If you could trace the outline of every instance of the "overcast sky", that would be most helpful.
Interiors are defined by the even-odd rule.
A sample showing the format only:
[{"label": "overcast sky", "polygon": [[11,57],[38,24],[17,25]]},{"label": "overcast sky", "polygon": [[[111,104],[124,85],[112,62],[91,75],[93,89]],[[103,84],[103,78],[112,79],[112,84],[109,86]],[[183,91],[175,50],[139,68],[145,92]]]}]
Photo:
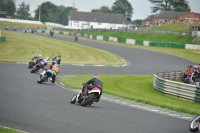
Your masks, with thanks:
[{"label": "overcast sky", "polygon": [[[67,7],[68,6],[73,6],[73,2],[76,8],[78,8],[78,11],[84,11],[89,12],[93,9],[97,9],[104,5],[111,7],[112,5],[116,0],[15,0],[17,5],[17,9],[19,7],[18,4],[20,4],[23,2],[30,5],[30,11],[33,17],[33,11],[38,8],[36,7],[44,2],[49,1],[56,5],[63,5]],[[151,9],[149,8],[153,6],[147,1],[149,0],[128,0],[132,5],[132,6],[134,9],[132,17],[133,20],[138,19],[144,19],[151,14]],[[192,12],[200,13],[200,0],[188,0]]]}]

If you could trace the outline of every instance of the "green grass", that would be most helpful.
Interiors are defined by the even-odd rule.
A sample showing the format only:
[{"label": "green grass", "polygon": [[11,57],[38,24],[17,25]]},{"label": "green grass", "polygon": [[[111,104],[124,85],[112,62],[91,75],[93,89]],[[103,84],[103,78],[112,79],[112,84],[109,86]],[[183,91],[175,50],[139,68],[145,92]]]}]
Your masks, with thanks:
[{"label": "green grass", "polygon": [[89,31],[81,31],[81,33],[89,34],[93,35],[106,36],[110,36],[120,38],[134,39],[138,40],[149,41],[168,42],[171,42],[185,44],[192,44],[192,42],[193,38],[190,37],[177,34],[168,33],[164,34],[160,33],[162,34],[154,33],[156,34],[151,33],[147,34],[149,33],[138,33],[122,32],[105,32],[99,31],[95,32]]},{"label": "green grass", "polygon": [[6,42],[1,42],[0,45],[0,61],[5,62],[25,62],[30,61],[30,59],[34,56],[40,55],[40,54],[44,57],[49,56],[51,59],[59,54],[62,55],[62,64],[66,63],[67,64],[92,64],[101,65],[99,64],[106,65],[122,65],[123,63],[122,59],[119,57],[115,55],[105,51],[85,46],[74,43],[52,39],[50,39],[32,34],[19,33],[6,31],[3,31],[1,35],[6,36]]},{"label": "green grass", "polygon": [[[200,51],[198,50],[181,49],[172,48],[162,47],[156,47],[152,46],[150,47],[146,47],[138,45],[132,45],[123,43],[113,42],[103,41],[93,40],[83,37],[78,38],[80,39],[87,40],[95,42],[99,42],[108,44],[117,45],[125,46],[133,48],[143,49],[159,52],[170,54],[184,58],[197,63],[200,63],[200,57],[199,59],[200,53]],[[57,34],[59,36],[65,36],[67,35],[63,35]],[[74,38],[72,36],[68,36],[66,37],[70,37]]]},{"label": "green grass", "polygon": [[0,133],[24,133],[13,129],[11,129],[7,128],[0,126]]},{"label": "green grass", "polygon": [[[176,111],[181,112],[192,114],[196,114],[194,115],[200,114],[200,103],[195,102],[187,100],[181,99],[168,95],[162,93],[156,90],[153,86],[153,76],[147,76],[127,75],[100,75],[101,79],[104,84],[103,94],[104,93],[105,93],[113,95],[132,100],[148,104],[165,108]],[[81,76],[69,76],[60,78],[59,80],[67,86],[71,88],[77,89],[81,89],[81,83],[91,78],[91,75],[83,75]]]},{"label": "green grass", "polygon": [[[0,29],[5,29],[8,25],[9,29],[12,29],[16,27],[21,28],[33,28],[37,29],[38,24],[28,24],[24,23],[10,22],[0,21]],[[39,28],[44,29],[45,27],[45,25],[43,24],[39,26],[41,27]]]},{"label": "green grass", "polygon": [[152,26],[144,27],[139,28],[139,30],[156,30],[169,31],[173,31],[184,32],[188,32],[189,30],[189,25],[185,24],[163,24],[160,26],[156,25]]}]

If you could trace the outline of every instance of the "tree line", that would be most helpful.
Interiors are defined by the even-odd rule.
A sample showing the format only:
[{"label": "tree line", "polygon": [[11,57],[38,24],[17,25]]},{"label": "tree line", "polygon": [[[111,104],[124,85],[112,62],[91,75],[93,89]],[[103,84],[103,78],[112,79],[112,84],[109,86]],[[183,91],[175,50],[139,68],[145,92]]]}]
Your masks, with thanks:
[{"label": "tree line", "polygon": [[[23,2],[16,7],[15,0],[0,0],[0,17],[7,18],[25,19],[28,20],[39,20],[42,22],[50,22],[59,23],[65,25],[69,24],[68,23],[69,14],[70,10],[72,10],[77,11],[78,9],[72,6],[70,6],[56,5],[48,1],[43,3],[36,8],[34,12],[36,16],[32,17],[31,16],[30,9],[30,5]],[[113,13],[117,14],[121,14],[130,22],[137,25],[141,25],[142,21],[141,19],[134,20],[132,21],[133,10],[134,10],[131,4],[128,0],[115,0],[111,7],[106,6],[106,5],[102,6],[98,9],[92,9],[91,12]],[[171,11],[186,12],[190,12],[190,8],[189,3],[187,0],[149,0],[149,2],[155,6],[151,7],[152,13],[158,13],[164,11]]]}]

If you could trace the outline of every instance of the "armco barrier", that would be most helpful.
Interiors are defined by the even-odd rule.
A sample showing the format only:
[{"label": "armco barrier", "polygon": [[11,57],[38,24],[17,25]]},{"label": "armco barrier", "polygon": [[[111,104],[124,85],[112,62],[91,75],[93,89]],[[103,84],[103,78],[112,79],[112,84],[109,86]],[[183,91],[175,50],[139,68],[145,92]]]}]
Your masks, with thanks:
[{"label": "armco barrier", "polygon": [[0,42],[2,42],[6,41],[6,37],[5,36],[1,36],[0,38]]},{"label": "armco barrier", "polygon": [[200,86],[193,85],[177,82],[169,80],[170,78],[173,79],[179,79],[181,76],[181,72],[166,72],[168,73],[163,72],[161,73],[154,74],[154,81],[153,85],[157,90],[162,92],[168,94],[183,98],[195,101],[200,102]]},{"label": "armco barrier", "polygon": [[176,48],[185,49],[185,44],[174,43],[170,43],[156,42],[149,42],[149,46],[154,46],[163,47],[167,47]]},{"label": "armco barrier", "polygon": [[122,43],[126,43],[126,38],[118,38],[118,42]]}]

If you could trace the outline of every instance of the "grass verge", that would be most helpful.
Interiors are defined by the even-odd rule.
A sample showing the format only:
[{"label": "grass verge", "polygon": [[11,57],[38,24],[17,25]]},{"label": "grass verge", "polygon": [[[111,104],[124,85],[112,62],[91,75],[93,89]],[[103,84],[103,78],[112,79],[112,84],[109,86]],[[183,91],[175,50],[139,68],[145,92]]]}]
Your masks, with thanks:
[{"label": "grass verge", "polygon": [[139,30],[156,30],[169,31],[173,31],[184,32],[188,32],[189,30],[189,25],[185,24],[163,24],[160,26],[157,25],[145,27],[139,28]]},{"label": "grass verge", "polygon": [[[103,93],[105,93],[113,95],[143,103],[161,107],[176,111],[181,112],[192,114],[196,114],[194,115],[200,114],[200,103],[195,102],[183,99],[179,99],[173,96],[167,95],[160,92],[156,90],[153,86],[153,76],[147,76],[127,75],[101,75],[101,80],[103,81],[104,85]],[[81,89],[81,83],[91,78],[91,75],[83,75],[81,76],[69,76],[60,78],[59,81],[66,85],[68,87],[76,89]]]},{"label": "grass verge", "polygon": [[156,34],[150,33],[138,33],[122,32],[105,32],[99,31],[95,32],[89,31],[81,31],[80,33],[90,34],[93,35],[106,36],[110,36],[120,38],[134,39],[138,40],[149,41],[166,42],[171,42],[185,44],[192,44],[192,40],[195,38],[190,37],[177,34],[168,33],[164,34],[160,33],[162,34],[154,33]]},{"label": "grass verge", "polygon": [[[90,41],[103,43],[115,45],[127,46],[127,47],[143,49],[159,52],[170,54],[184,58],[197,63],[200,63],[200,57],[199,59],[200,53],[200,51],[198,50],[182,49],[173,48],[161,47],[156,47],[154,46],[148,47],[137,45],[133,45],[122,43],[116,42],[102,41],[90,39],[83,37],[79,37],[79,39],[88,40]],[[57,36],[61,36],[73,38],[73,36],[68,36],[64,35],[56,34]],[[190,65],[189,63],[188,65]]]},{"label": "grass verge", "polygon": [[[16,27],[19,28],[32,28],[37,29],[38,24],[32,24],[22,23],[12,22],[0,21],[0,29],[4,29],[8,26],[9,29],[12,29]],[[39,27],[43,29],[46,27],[44,26],[46,25],[42,24],[38,26],[41,26]]]},{"label": "grass verge", "polygon": [[24,133],[13,129],[7,128],[0,126],[0,133]]},{"label": "grass verge", "polygon": [[25,62],[29,61],[32,57],[40,54],[44,57],[49,56],[51,59],[59,54],[62,55],[62,64],[66,63],[67,64],[86,64],[107,65],[122,65],[123,63],[122,59],[119,57],[115,55],[105,51],[85,46],[74,43],[52,39],[47,38],[34,35],[35,34],[15,33],[16,32],[3,31],[1,35],[6,36],[6,41],[0,43],[0,61],[7,62]]}]

